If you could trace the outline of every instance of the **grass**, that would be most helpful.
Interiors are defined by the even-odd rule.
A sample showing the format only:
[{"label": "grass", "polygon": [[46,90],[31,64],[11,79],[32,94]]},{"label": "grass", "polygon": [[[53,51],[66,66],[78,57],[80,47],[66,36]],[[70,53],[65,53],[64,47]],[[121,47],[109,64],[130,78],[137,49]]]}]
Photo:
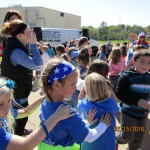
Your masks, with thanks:
[{"label": "grass", "polygon": [[[110,42],[114,45],[118,43],[122,44],[121,45],[125,42],[130,42],[127,40],[110,40]],[[102,44],[106,44],[108,42],[106,41],[99,41],[100,46]]]}]

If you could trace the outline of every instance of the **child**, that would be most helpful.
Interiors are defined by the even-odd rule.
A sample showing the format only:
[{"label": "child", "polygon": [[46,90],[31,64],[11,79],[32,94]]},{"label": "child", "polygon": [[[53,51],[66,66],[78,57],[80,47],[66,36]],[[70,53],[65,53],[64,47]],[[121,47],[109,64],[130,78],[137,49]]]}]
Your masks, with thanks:
[{"label": "child", "polygon": [[45,67],[46,66],[50,59],[50,57],[47,52],[48,51],[48,47],[45,42],[42,46],[42,53],[41,57],[43,61],[43,67]]},{"label": "child", "polygon": [[22,149],[23,150],[33,150],[34,147],[45,137],[47,132],[51,130],[57,123],[59,121],[63,119],[65,119],[74,115],[75,114],[69,114],[73,112],[69,107],[61,105],[53,115],[45,121],[44,125],[43,125],[26,137],[22,137],[11,134],[10,131],[12,131],[11,115],[10,111],[13,97],[13,93],[14,83],[12,80],[1,77],[0,78],[0,149],[3,150],[14,150],[14,149],[18,150]]},{"label": "child", "polygon": [[109,61],[109,74],[108,74],[113,90],[115,90],[117,81],[118,81],[119,75],[120,72],[126,69],[125,63],[121,60],[121,50],[117,47],[112,50],[108,59]]},{"label": "child", "polygon": [[[71,96],[76,88],[76,85],[78,74],[74,66],[70,63],[62,60],[58,58],[52,58],[49,63],[45,69],[42,76],[43,87],[47,97],[44,100],[42,104],[41,115],[40,113],[41,124],[43,124],[48,117],[52,115],[59,105],[64,104],[63,100],[66,98],[71,97]],[[98,138],[106,130],[108,125],[110,124],[110,120],[109,115],[107,115],[101,120],[102,122],[95,128],[91,130],[88,127],[82,120],[80,115],[76,113],[74,117],[71,118],[61,122],[50,132],[48,133],[47,131],[47,135],[45,139],[39,144],[38,149],[41,150],[49,149],[58,150],[58,149],[73,150],[71,149],[78,150],[79,146],[74,142],[81,144],[84,140],[88,142],[92,142]],[[81,134],[78,133],[83,133]]]},{"label": "child", "polygon": [[55,56],[55,52],[54,52],[53,48],[52,48],[50,43],[47,43],[48,48],[47,52],[50,57],[51,58]]},{"label": "child", "polygon": [[[112,87],[108,78],[107,78],[109,71],[109,67],[107,62],[106,61],[102,61],[98,59],[97,59],[93,61],[90,66],[87,74],[89,74],[93,72],[95,72],[101,75],[106,79],[107,83],[107,87],[111,92],[111,97],[117,101],[118,101],[118,100],[114,93],[112,89]],[[84,88],[83,88],[80,93],[78,99],[79,100],[83,99],[85,96],[85,92]]]},{"label": "child", "polygon": [[81,49],[77,59],[79,73],[79,77],[83,80],[85,79],[85,77],[87,74],[88,67],[90,62],[89,51],[87,48],[82,48],[84,49]]},{"label": "child", "polygon": [[148,103],[150,96],[149,98],[150,88],[150,72],[149,74],[150,66],[150,51],[145,49],[141,49],[143,50],[136,50],[133,54],[133,58],[132,62],[134,66],[134,69],[131,69],[127,71],[122,72],[118,80],[117,86],[116,89],[116,96],[120,99],[121,103],[120,105],[121,107],[121,121],[120,134],[117,135],[117,142],[121,144],[128,143],[128,150],[136,150],[141,149],[141,145],[143,140],[144,133],[147,132],[146,127],[146,121],[150,107]]},{"label": "child", "polygon": [[[99,74],[94,72],[86,76],[85,81],[85,91],[87,95],[88,98],[86,98],[78,102],[78,106],[76,107],[80,110],[78,111],[82,111],[85,118],[86,118],[86,114],[90,112],[91,109],[97,109],[97,114],[96,112],[95,118],[99,118],[108,111],[111,115],[112,119],[111,124],[104,134],[101,136],[95,141],[91,143],[87,143],[86,141],[82,143],[81,148],[83,150],[97,150],[98,148],[104,150],[104,149],[109,150],[115,150],[115,134],[114,130],[115,124],[115,120],[114,116],[117,111],[118,111],[118,107],[115,102],[114,99],[110,98],[110,92],[107,87],[107,82],[105,78]],[[89,127],[94,128],[97,124],[98,123],[95,123],[91,126]],[[109,137],[109,141],[108,139]]]},{"label": "child", "polygon": [[61,55],[65,53],[65,49],[64,45],[60,45],[62,44],[56,46],[56,57],[61,58],[63,56]]},{"label": "child", "polygon": [[126,68],[127,70],[131,68],[132,66],[133,68],[132,59],[134,51],[138,50],[139,49],[145,49],[146,47],[142,45],[137,45],[139,46],[133,46],[130,48],[129,49],[127,53],[126,60]]},{"label": "child", "polygon": [[109,40],[106,44],[106,58],[108,59],[109,56],[112,50],[113,46]]},{"label": "child", "polygon": [[83,37],[80,38],[78,46],[79,46],[78,48],[78,52],[79,51],[87,45],[88,45],[88,38],[83,36]]},{"label": "child", "polygon": [[127,47],[124,45],[123,44],[120,48],[121,52],[121,59],[124,63],[126,61],[127,51]]},{"label": "child", "polygon": [[73,47],[71,49],[70,47],[68,51],[67,52],[67,56],[70,63],[76,67],[77,67],[77,57],[79,53],[77,50],[77,48]]},{"label": "child", "polygon": [[136,45],[137,46],[142,45],[146,47],[148,49],[149,48],[149,44],[146,40],[146,34],[143,32],[141,32],[138,36],[138,40],[136,40],[136,41],[132,43],[132,46]]},{"label": "child", "polygon": [[105,61],[107,61],[106,54],[106,45],[101,45],[99,49],[99,59]]},{"label": "child", "polygon": [[76,108],[79,94],[81,89],[82,89],[83,84],[83,80],[84,80],[87,74],[88,66],[90,62],[89,52],[88,48],[84,48],[82,49],[81,49],[77,59],[78,67],[78,72],[79,76],[77,84],[77,88],[74,92],[71,98],[71,107],[72,105],[75,109]]}]

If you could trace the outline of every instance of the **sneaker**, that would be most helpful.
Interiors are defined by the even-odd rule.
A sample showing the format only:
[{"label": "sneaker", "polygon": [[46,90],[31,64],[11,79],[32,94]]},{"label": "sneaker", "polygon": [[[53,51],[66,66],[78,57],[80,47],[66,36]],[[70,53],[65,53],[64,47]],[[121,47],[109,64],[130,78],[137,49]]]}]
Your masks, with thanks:
[{"label": "sneaker", "polygon": [[25,136],[28,135],[34,131],[31,129],[24,129],[24,134]]}]

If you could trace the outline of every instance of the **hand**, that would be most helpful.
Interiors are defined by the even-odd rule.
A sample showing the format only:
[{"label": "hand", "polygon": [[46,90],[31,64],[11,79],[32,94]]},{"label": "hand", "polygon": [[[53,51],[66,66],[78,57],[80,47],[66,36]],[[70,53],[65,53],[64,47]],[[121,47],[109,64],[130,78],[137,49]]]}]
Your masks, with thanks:
[{"label": "hand", "polygon": [[107,127],[110,126],[111,122],[111,118],[112,119],[109,113],[106,113],[105,117],[103,114],[100,120],[100,122],[101,122],[105,123]]},{"label": "hand", "polygon": [[29,43],[32,44],[36,44],[37,42],[36,33],[32,30],[30,30],[29,33]]},{"label": "hand", "polygon": [[150,109],[150,106],[146,100],[142,99],[140,99],[137,104],[139,104],[137,105],[145,109]]},{"label": "hand", "polygon": [[[94,124],[98,119],[99,118],[95,119],[94,118],[95,114],[97,113],[97,109],[95,108],[96,109],[91,109],[89,113],[85,114],[88,116],[86,117],[90,125]],[[94,119],[94,120],[93,121],[93,119]]]},{"label": "hand", "polygon": [[69,107],[71,106],[66,106],[62,104],[57,108],[57,109],[54,114],[56,119],[57,117],[59,121],[62,120],[66,119],[75,115],[75,112]]}]

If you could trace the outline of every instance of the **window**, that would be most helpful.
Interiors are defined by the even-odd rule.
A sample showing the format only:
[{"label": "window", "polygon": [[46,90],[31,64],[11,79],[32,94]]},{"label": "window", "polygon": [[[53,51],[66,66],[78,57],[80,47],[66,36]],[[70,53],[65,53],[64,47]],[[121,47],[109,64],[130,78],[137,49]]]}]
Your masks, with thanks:
[{"label": "window", "polygon": [[60,16],[63,17],[64,17],[64,13],[60,13]]}]

